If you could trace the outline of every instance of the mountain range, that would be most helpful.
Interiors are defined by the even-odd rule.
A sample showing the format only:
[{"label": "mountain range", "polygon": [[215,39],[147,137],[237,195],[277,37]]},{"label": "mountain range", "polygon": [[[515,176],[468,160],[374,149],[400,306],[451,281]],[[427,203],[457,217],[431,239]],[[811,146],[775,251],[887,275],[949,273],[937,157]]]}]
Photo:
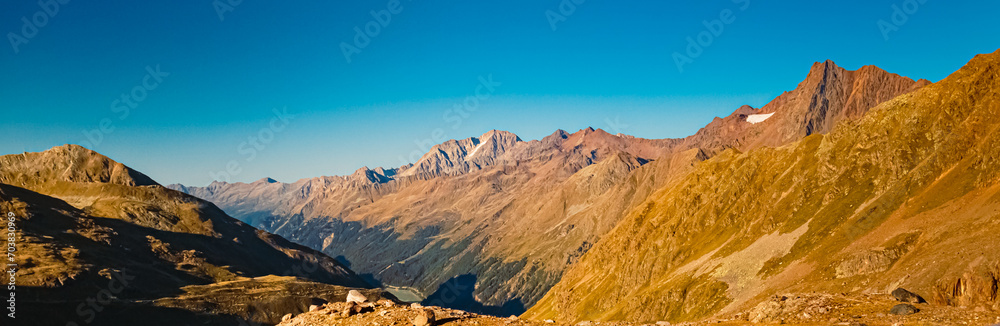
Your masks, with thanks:
[{"label": "mountain range", "polygon": [[[801,83],[760,108],[743,106],[683,139],[645,139],[588,128],[573,132],[559,130],[539,140],[526,141],[511,132],[492,130],[480,136],[440,143],[414,163],[394,168],[362,168],[350,175],[318,177],[284,183],[268,178],[249,183],[215,182],[207,186],[161,185],[146,175],[89,149],[69,144],[41,152],[0,156],[0,210],[13,213],[18,229],[18,305],[52,308],[20,310],[31,324],[119,324],[326,325],[419,324],[416,317],[461,325],[637,323],[762,323],[876,325],[902,323],[949,324],[1000,322],[1000,145],[1000,53],[978,55],[943,81],[912,80],[868,65],[852,72],[829,61],[814,63]],[[372,301],[357,312],[342,303],[351,289]]]},{"label": "mountain range", "polygon": [[[705,284],[732,289],[705,295],[690,304],[704,306],[700,310],[676,313],[678,299],[662,300],[687,291],[693,281],[667,278],[658,286],[649,285],[654,275],[691,275],[670,270],[676,265],[661,260],[707,259],[724,243],[727,255],[741,251],[761,237],[800,230],[786,225],[787,214],[795,211],[794,221],[811,220],[826,205],[841,208],[836,196],[859,196],[845,184],[829,194],[825,188],[807,188],[818,194],[800,194],[803,186],[833,183],[824,179],[847,175],[871,177],[854,170],[807,176],[786,166],[765,180],[757,176],[787,164],[823,163],[845,169],[849,164],[835,152],[835,163],[789,155],[766,159],[753,156],[811,144],[818,147],[828,135],[871,119],[871,112],[885,102],[900,101],[932,85],[929,81],[909,79],[868,65],[852,72],[829,61],[814,63],[803,82],[761,108],[742,106],[725,118],[717,118],[690,137],[678,139],[644,139],[587,128],[573,133],[560,130],[540,140],[524,141],[512,133],[494,130],[480,136],[438,144],[414,164],[390,169],[361,169],[349,176],[309,178],[286,184],[267,179],[247,184],[216,182],[206,187],[168,186],[211,201],[247,223],[335,256],[374,284],[405,289],[430,303],[457,284],[469,289],[475,302],[444,302],[449,306],[497,314],[519,314],[532,307],[527,316],[565,320],[697,320],[730,311],[767,293],[759,283],[747,290],[732,290],[738,286],[717,280]],[[710,229],[701,243],[687,238],[702,228],[694,225],[720,220],[726,231]],[[645,220],[655,211],[662,220],[684,211],[687,224],[665,225]],[[813,227],[806,237],[816,237],[815,232],[830,232],[850,217],[837,215],[822,228]],[[661,302],[642,312],[628,311],[637,304],[649,304],[639,298]],[[763,187],[783,176],[793,178],[767,193]],[[762,200],[735,213],[736,201]],[[791,256],[771,264],[788,264],[805,257]],[[668,245],[665,233],[687,240]],[[601,283],[620,290],[608,298]],[[770,207],[795,199],[793,208]],[[646,298],[647,285],[660,290]],[[753,231],[736,240],[731,238],[747,229]],[[767,223],[754,221],[751,210]],[[797,238],[782,238],[790,247]],[[704,304],[719,297],[717,305]]]}]

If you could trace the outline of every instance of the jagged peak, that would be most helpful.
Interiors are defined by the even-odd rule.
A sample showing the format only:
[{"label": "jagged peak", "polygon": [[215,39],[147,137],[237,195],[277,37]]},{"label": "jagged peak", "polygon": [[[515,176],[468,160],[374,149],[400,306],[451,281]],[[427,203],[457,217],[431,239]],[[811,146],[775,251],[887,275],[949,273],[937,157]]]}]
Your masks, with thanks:
[{"label": "jagged peak", "polygon": [[274,179],[269,177],[264,177],[266,178],[263,178],[253,182],[253,184],[269,184],[278,183],[278,181]]},{"label": "jagged peak", "polygon": [[827,60],[822,62],[817,62],[812,65],[805,81],[816,80],[825,80],[829,78],[831,74],[836,74],[846,72],[847,70],[839,66],[831,60]]},{"label": "jagged peak", "polygon": [[519,142],[522,141],[520,137],[513,133],[512,132],[493,129],[485,133],[479,137],[479,141],[482,142],[488,139],[514,139],[515,142]]}]

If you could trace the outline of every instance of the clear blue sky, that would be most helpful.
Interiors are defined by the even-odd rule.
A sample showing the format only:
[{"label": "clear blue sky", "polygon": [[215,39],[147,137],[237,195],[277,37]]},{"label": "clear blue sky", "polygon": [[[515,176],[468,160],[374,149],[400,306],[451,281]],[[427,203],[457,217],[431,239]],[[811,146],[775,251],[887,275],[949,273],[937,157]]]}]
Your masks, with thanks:
[{"label": "clear blue sky", "polygon": [[[390,1],[242,1],[221,17],[211,1],[140,1],[69,1],[51,16],[35,1],[5,1],[0,12],[0,28],[7,41],[0,45],[0,154],[39,151],[66,143],[83,144],[146,173],[162,183],[206,184],[232,160],[241,170],[231,180],[250,181],[268,176],[287,182],[314,176],[347,174],[362,166],[398,166],[434,136],[465,138],[493,129],[510,130],[525,139],[538,139],[560,128],[572,131],[591,126],[649,138],[682,137],[745,103],[758,107],[802,81],[812,62],[830,59],[851,70],[870,63],[901,75],[938,81],[963,65],[975,54],[995,51],[1000,46],[999,1],[927,1],[886,39],[877,26],[879,20],[891,21],[894,6],[906,1],[750,1],[748,8],[729,0],[699,1],[628,1],[586,0],[553,29],[545,11],[559,12],[560,0],[402,1],[388,23],[347,63],[340,43],[354,43],[355,29],[375,20],[369,12],[386,9]],[[727,9],[735,19],[680,73],[672,54],[685,52],[689,38],[707,30],[702,21],[717,19]],[[284,108],[295,117],[249,160],[247,138],[269,127],[275,108]],[[479,92],[486,98],[458,124],[446,111],[475,94],[481,78],[491,77],[501,86]],[[120,98],[123,92],[146,97],[123,114]],[[108,124],[99,144],[88,141],[84,131],[100,130],[102,119]],[[22,17],[36,18],[45,25],[25,32]],[[156,65],[165,76],[145,78]]]}]

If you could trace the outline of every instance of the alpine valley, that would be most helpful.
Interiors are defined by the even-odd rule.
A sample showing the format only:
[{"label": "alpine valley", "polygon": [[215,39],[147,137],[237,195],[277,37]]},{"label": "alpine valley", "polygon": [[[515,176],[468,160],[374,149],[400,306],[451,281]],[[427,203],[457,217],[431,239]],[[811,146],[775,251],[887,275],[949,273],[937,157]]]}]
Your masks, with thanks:
[{"label": "alpine valley", "polygon": [[[858,325],[1000,323],[1000,53],[978,55],[956,72],[937,83],[900,76],[869,65],[851,72],[827,60],[810,66],[804,81],[760,108],[742,106],[725,118],[716,118],[692,136],[679,139],[645,139],[588,128],[574,132],[559,130],[539,140],[524,140],[510,132],[492,130],[480,136],[440,143],[413,164],[394,168],[361,168],[349,176],[318,177],[283,183],[267,178],[251,183],[214,182],[205,188],[175,184],[163,188],[144,175],[81,147],[58,147],[45,152],[3,156],[0,163],[3,203],[25,218],[26,246],[36,269],[28,276],[40,290],[35,300],[72,304],[84,299],[64,293],[87,292],[123,266],[109,253],[131,249],[149,277],[120,304],[197,314],[209,305],[226,307],[226,316],[275,323],[289,308],[299,315],[285,319],[283,325],[357,325],[410,323],[411,308],[378,308],[345,318],[330,317],[331,305],[312,312],[295,292],[361,288],[370,296],[442,307],[432,312],[453,324],[582,323],[765,323]],[[205,295],[240,282],[257,282],[273,307],[257,307],[228,296]],[[319,268],[302,278],[276,268],[305,261]]]},{"label": "alpine valley", "polygon": [[0,156],[0,205],[16,245],[13,256],[17,320],[32,325],[637,325],[649,324],[984,325],[1000,323],[1000,97],[1000,53],[978,55],[958,71],[936,83],[899,76],[870,65],[851,72],[829,61],[815,63],[798,86],[759,108],[743,106],[683,139],[645,139],[589,128],[573,132],[559,130],[539,140],[525,140],[510,132],[491,130],[480,136],[440,143],[414,163],[394,168],[362,168],[347,176],[319,177],[283,183],[267,178],[251,183],[214,182],[206,187],[162,184],[122,163],[81,146],[63,145],[41,152]]}]

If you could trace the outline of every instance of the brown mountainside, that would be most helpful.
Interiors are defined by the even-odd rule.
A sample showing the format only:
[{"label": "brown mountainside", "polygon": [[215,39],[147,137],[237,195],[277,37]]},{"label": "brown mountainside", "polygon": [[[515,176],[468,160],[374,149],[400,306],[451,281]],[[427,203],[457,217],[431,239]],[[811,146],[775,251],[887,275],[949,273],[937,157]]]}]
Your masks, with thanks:
[{"label": "brown mountainside", "polygon": [[[883,103],[857,120],[842,120],[828,135],[816,134],[780,148],[759,148],[745,153],[731,149],[695,165],[689,173],[665,183],[597,243],[525,317],[567,321],[582,320],[679,321],[704,319],[715,315],[734,316],[751,321],[791,321],[804,315],[781,315],[782,301],[766,300],[777,293],[840,293],[862,295],[888,292],[901,286],[924,295],[931,305],[961,306],[978,311],[1000,311],[997,276],[1000,272],[1000,172],[1000,76],[1000,51],[975,57],[967,66],[940,82]],[[810,118],[812,128],[828,126],[827,120]],[[832,116],[851,116],[850,105]],[[873,103],[866,100],[852,100],[845,103]]]}]

